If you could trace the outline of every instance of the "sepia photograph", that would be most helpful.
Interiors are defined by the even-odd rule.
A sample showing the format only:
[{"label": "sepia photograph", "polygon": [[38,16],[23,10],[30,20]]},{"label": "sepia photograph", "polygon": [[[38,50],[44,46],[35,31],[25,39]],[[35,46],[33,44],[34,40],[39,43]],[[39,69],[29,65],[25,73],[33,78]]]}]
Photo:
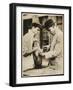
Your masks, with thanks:
[{"label": "sepia photograph", "polygon": [[65,6],[44,5],[30,4],[21,4],[13,3],[11,4],[10,5],[10,65],[10,81],[9,79],[10,86],[26,86],[39,85],[58,84],[71,83],[71,7]]},{"label": "sepia photograph", "polygon": [[31,77],[37,76],[35,77],[40,76],[47,76],[60,75],[64,75],[64,52],[63,54],[64,50],[64,37],[63,39],[64,35],[64,15],[62,14],[46,13],[48,14],[40,13],[42,14],[38,13],[28,13],[22,12],[21,15],[22,32],[21,39],[22,39],[21,43],[22,47],[21,51],[22,53],[22,61],[21,70],[22,68],[21,76],[24,77],[28,77],[33,76]]}]

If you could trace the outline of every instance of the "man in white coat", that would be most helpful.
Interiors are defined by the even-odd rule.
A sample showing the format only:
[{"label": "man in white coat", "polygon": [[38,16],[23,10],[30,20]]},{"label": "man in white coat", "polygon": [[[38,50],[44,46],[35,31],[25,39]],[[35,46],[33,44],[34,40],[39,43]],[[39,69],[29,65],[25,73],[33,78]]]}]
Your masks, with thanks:
[{"label": "man in white coat", "polygon": [[[24,71],[34,68],[36,66],[34,61],[33,54],[34,52],[38,50],[38,47],[33,47],[33,44],[36,38],[39,42],[39,40],[38,40],[40,36],[39,35],[40,30],[41,26],[38,21],[39,20],[33,19],[32,24],[32,28],[27,31],[29,32],[24,35],[22,41],[23,39],[22,44],[22,58],[23,56],[22,63],[22,71]],[[39,64],[39,63],[38,62],[38,64]],[[41,66],[41,63],[40,64]]]},{"label": "man in white coat", "polygon": [[[59,73],[63,74],[63,33],[55,24],[52,19],[49,19],[49,20],[45,22],[45,28],[53,35],[53,39],[50,47],[50,51],[43,53],[42,52],[42,56],[46,56],[44,57],[49,60],[49,64],[51,64],[51,65],[56,67],[53,69],[58,69]],[[47,48],[48,48],[48,47],[47,46]]]}]

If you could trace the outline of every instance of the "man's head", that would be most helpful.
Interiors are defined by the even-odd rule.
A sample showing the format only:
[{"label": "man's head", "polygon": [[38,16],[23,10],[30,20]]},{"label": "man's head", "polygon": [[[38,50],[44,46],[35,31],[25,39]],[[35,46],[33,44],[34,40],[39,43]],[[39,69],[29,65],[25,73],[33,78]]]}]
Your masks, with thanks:
[{"label": "man's head", "polygon": [[32,33],[33,31],[34,35],[37,35],[39,33],[40,29],[39,27],[34,27],[33,25],[32,29]]},{"label": "man's head", "polygon": [[54,35],[55,33],[55,24],[53,20],[51,19],[50,19],[46,21],[44,26],[49,32],[50,30],[50,33]]},{"label": "man's head", "polygon": [[36,22],[34,22],[33,24],[32,22],[32,27],[33,29],[32,30],[34,34],[38,34],[36,33],[39,32],[41,29],[42,31],[43,26],[40,24]]}]

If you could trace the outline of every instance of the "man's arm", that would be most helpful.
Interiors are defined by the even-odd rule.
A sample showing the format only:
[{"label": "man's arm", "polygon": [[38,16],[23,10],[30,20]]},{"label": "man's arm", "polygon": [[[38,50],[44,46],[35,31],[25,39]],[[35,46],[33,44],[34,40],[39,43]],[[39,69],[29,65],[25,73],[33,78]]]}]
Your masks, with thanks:
[{"label": "man's arm", "polygon": [[56,34],[53,38],[51,45],[50,50],[53,50],[56,44],[57,39],[57,35]]},{"label": "man's arm", "polygon": [[22,56],[26,57],[30,55],[38,49],[37,46],[35,49],[34,47],[31,51],[24,53],[24,55]]},{"label": "man's arm", "polygon": [[47,59],[51,58],[56,57],[59,55],[60,55],[60,54],[62,50],[61,44],[57,44],[59,45],[56,45],[55,49],[41,54],[43,56]]}]

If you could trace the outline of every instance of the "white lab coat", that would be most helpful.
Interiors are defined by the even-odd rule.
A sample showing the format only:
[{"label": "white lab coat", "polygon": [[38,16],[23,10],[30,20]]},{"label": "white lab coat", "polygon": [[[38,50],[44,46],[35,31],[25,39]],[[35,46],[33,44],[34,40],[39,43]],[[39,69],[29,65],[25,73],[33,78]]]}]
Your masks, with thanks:
[{"label": "white lab coat", "polygon": [[22,41],[22,71],[32,68],[33,68],[34,63],[33,62],[33,55],[32,54],[26,57],[23,56],[24,54],[32,50],[33,39],[33,35],[34,35],[32,31],[28,30],[30,31],[25,35],[23,36]]},{"label": "white lab coat", "polygon": [[[32,29],[29,30],[27,34],[23,36],[23,38],[22,38],[22,71],[24,71],[30,69],[34,67],[34,60],[33,60],[33,54],[30,55],[26,57],[23,56],[27,52],[27,53],[29,52],[32,51],[33,48],[32,45],[33,45],[33,42],[35,38],[38,38],[39,32],[37,30],[34,31],[36,32],[35,38],[34,38],[34,33],[32,32]],[[35,29],[35,28],[34,28]]]},{"label": "white lab coat", "polygon": [[55,61],[57,65],[57,66],[61,73],[63,73],[63,32],[58,28],[56,28],[56,32],[54,36],[53,35],[53,39],[51,45],[50,51],[46,52],[45,54],[45,58],[48,59],[54,57],[56,57]]}]

